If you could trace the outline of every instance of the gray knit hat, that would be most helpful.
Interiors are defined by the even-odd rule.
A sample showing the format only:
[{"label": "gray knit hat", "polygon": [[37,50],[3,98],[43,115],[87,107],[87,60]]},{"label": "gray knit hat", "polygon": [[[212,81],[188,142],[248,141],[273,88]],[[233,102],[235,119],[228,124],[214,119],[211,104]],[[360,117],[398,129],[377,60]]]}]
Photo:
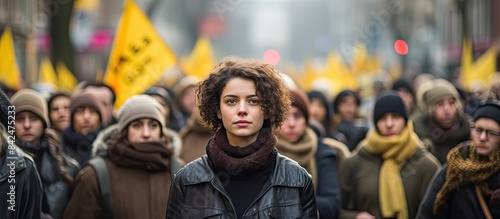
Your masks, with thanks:
[{"label": "gray knit hat", "polygon": [[434,104],[443,97],[449,95],[454,97],[457,101],[461,101],[461,99],[456,88],[448,81],[444,79],[439,78],[429,82],[432,83],[432,87],[423,94],[424,100],[428,108]]},{"label": "gray knit hat", "polygon": [[147,95],[142,94],[131,97],[122,105],[118,112],[118,128],[120,132],[125,131],[128,125],[135,120],[143,118],[149,118],[157,120],[161,125],[163,127],[165,127],[165,123],[164,108],[153,98]]},{"label": "gray knit hat", "polygon": [[15,93],[11,98],[11,103],[15,106],[16,114],[24,111],[28,111],[38,116],[43,122],[45,128],[49,127],[48,110],[47,103],[42,94],[30,89],[22,89]]}]

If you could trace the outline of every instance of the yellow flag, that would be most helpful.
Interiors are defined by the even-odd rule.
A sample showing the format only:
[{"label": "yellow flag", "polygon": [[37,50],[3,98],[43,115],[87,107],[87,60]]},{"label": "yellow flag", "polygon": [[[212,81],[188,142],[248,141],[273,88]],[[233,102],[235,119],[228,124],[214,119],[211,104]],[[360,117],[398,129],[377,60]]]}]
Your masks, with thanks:
[{"label": "yellow flag", "polygon": [[176,63],[176,58],[174,53],[166,45],[159,36],[145,14],[141,10],[134,1],[128,0],[125,5],[115,37],[113,47],[105,74],[104,81],[115,90],[116,98],[115,108],[119,108],[129,97],[143,92],[157,82],[166,69]]},{"label": "yellow flag", "polygon": [[186,72],[187,75],[191,75],[196,76],[200,78],[206,78],[209,74],[212,69],[215,65],[213,50],[209,38],[205,36],[198,37],[198,39],[191,53],[187,59],[183,59],[181,62],[182,69]]},{"label": "yellow flag", "polygon": [[18,89],[20,88],[20,72],[16,60],[14,44],[11,31],[9,27],[6,27],[1,37],[0,42],[0,81],[6,84],[9,88]]},{"label": "yellow flag", "polygon": [[[497,54],[498,48],[496,44],[493,44],[489,49],[474,62],[473,66],[473,70],[475,78],[473,79],[479,80],[483,85],[487,85],[491,82],[488,81],[496,74],[496,66]],[[470,89],[470,85],[469,83],[469,87]]]},{"label": "yellow flag", "polygon": [[468,38],[464,37],[463,41],[462,50],[461,61],[460,78],[461,84],[462,82],[462,87],[466,90],[468,90],[468,86],[474,79],[472,78],[474,78],[472,70],[473,63],[472,44],[471,40]]},{"label": "yellow flag", "polygon": [[41,61],[39,71],[39,81],[42,82],[49,83],[56,87],[59,87],[59,81],[53,66],[50,60],[46,57],[43,57]]},{"label": "yellow flag", "polygon": [[496,69],[496,61],[497,57],[498,47],[495,43],[483,54],[475,61],[473,61],[472,47],[472,43],[470,39],[464,38],[462,50],[462,59],[460,77],[460,81],[463,87],[466,91],[470,91],[471,87],[473,83],[479,82],[484,85],[491,83],[489,81],[491,77],[495,75]]},{"label": "yellow flag", "polygon": [[57,72],[59,80],[59,89],[64,90],[72,92],[77,83],[77,79],[75,77],[66,66],[63,61],[58,61],[56,65]]}]

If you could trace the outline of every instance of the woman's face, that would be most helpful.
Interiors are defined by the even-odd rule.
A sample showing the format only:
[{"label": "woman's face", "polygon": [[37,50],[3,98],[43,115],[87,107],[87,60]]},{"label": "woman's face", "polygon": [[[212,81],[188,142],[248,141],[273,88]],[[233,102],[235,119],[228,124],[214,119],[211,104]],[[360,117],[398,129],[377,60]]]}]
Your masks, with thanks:
[{"label": "woman's face", "polygon": [[61,96],[54,98],[49,109],[50,110],[49,114],[49,118],[51,123],[52,128],[56,129],[57,130],[62,130],[68,127],[69,127],[70,123],[70,109],[69,111],[70,100],[68,97],[62,96]]},{"label": "woman's face", "polygon": [[257,140],[259,132],[263,125],[265,117],[262,109],[260,105],[260,100],[257,94],[254,81],[237,77],[228,81],[221,94],[220,101],[220,111],[218,114],[218,118],[222,120],[223,125],[226,130],[228,140],[231,145],[236,146],[244,147]]},{"label": "woman's face", "polygon": [[156,120],[148,118],[144,118],[142,119],[138,119],[133,121],[128,125],[127,134],[127,139],[132,143],[138,143],[156,141],[160,141],[162,128],[159,122]]},{"label": "woman's face", "polygon": [[379,133],[384,136],[388,136],[399,135],[405,126],[406,124],[405,118],[400,115],[395,113],[386,113],[376,122],[376,126]]},{"label": "woman's face", "polygon": [[311,118],[321,123],[322,123],[325,121],[327,113],[327,110],[321,99],[317,98],[314,98],[310,99],[310,107],[309,107]]},{"label": "woman's face", "polygon": [[473,142],[476,146],[476,150],[477,154],[486,156],[490,154],[494,151],[499,149],[500,143],[500,128],[499,124],[495,121],[491,119],[487,118],[480,118],[475,121],[474,127],[471,131],[471,137]]},{"label": "woman's face", "polygon": [[353,121],[355,117],[358,107],[356,103],[356,98],[351,95],[347,95],[341,99],[338,105],[338,113],[342,118],[343,119],[347,121]]},{"label": "woman's face", "polygon": [[281,138],[291,143],[294,143],[298,141],[304,134],[306,130],[307,126],[305,115],[297,107],[293,106],[292,106],[290,110],[286,119],[280,129],[279,134],[280,138]]}]

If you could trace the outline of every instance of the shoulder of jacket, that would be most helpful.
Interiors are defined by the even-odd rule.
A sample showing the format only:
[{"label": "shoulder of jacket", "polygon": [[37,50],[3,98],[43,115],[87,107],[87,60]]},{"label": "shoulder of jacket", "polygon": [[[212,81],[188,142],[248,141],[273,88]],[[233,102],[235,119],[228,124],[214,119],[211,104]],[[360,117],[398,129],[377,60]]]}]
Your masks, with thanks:
[{"label": "shoulder of jacket", "polygon": [[428,151],[425,149],[421,148],[417,148],[417,149],[413,156],[410,157],[410,161],[419,165],[426,165],[428,168],[433,167],[438,168],[436,169],[441,168],[442,165],[441,164],[437,158]]},{"label": "shoulder of jacket", "polygon": [[297,187],[301,187],[306,185],[308,181],[311,181],[311,177],[309,173],[295,161],[278,153],[277,157],[276,168],[271,180],[272,180],[274,184],[279,185]]},{"label": "shoulder of jacket", "polygon": [[183,184],[194,184],[202,182],[210,181],[214,177],[214,173],[209,164],[207,155],[203,155],[203,156],[187,164],[180,169],[174,176],[174,181],[179,181]]}]

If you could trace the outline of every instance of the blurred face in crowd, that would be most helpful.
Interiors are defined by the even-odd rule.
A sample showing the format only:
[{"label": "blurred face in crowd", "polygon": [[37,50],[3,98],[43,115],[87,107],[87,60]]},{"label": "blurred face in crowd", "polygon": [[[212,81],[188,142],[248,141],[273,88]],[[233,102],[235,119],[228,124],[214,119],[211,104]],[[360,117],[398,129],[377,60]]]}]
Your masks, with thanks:
[{"label": "blurred face in crowd", "polygon": [[69,98],[65,96],[59,96],[54,99],[51,103],[51,105],[49,109],[50,110],[49,115],[52,127],[53,128],[57,130],[62,130],[70,126],[70,112],[69,108],[70,102],[70,98]]},{"label": "blurred face in crowd", "polygon": [[162,128],[160,123],[156,120],[148,118],[138,119],[133,121],[128,125],[127,134],[127,139],[132,143],[138,143],[156,141],[160,141]]},{"label": "blurred face in crowd", "polygon": [[399,135],[405,126],[406,124],[404,117],[398,114],[394,113],[385,113],[376,123],[376,127],[379,133],[384,136],[390,136]]},{"label": "blurred face in crowd", "polygon": [[433,115],[436,122],[443,128],[447,129],[452,127],[455,123],[458,110],[455,104],[456,100],[453,96],[449,95],[446,96],[438,100],[434,105],[434,113]]},{"label": "blurred face in crowd", "polygon": [[300,140],[300,139],[304,134],[307,128],[307,124],[305,116],[299,108],[292,106],[290,110],[286,119],[281,127],[279,132],[280,138],[281,138],[291,143],[294,143]]},{"label": "blurred face in crowd", "polygon": [[195,106],[195,86],[191,86],[187,88],[182,92],[181,101],[181,105],[184,111],[190,115],[192,112]]},{"label": "blurred face in crowd", "polygon": [[486,156],[499,149],[500,143],[500,125],[494,120],[487,118],[478,118],[475,122],[472,128],[471,133],[471,138],[473,142],[476,146],[476,153],[480,155],[484,155]]},{"label": "blurred face in crowd", "polygon": [[358,108],[357,106],[355,97],[354,97],[351,95],[347,95],[341,99],[338,105],[338,112],[343,119],[347,121],[353,121],[355,117]]},{"label": "blurred face in crowd", "polygon": [[405,105],[409,113],[411,109],[414,104],[414,100],[412,94],[408,91],[404,89],[402,89],[396,90],[403,101]]},{"label": "blurred face in crowd", "polygon": [[323,103],[320,99],[316,98],[312,98],[310,101],[310,109],[309,107],[311,119],[321,122],[321,123],[325,121],[327,113],[327,110]]},{"label": "blurred face in crowd", "polygon": [[35,114],[31,112],[27,111],[23,111],[16,114],[15,119],[15,137],[23,142],[35,143],[40,141],[42,135],[44,130],[44,126],[41,118]]},{"label": "blurred face in crowd", "polygon": [[87,135],[93,131],[97,131],[100,127],[100,118],[98,113],[94,108],[90,107],[80,107],[75,110],[75,112],[73,115],[73,122],[72,126],[75,132],[82,135]]},{"label": "blurred face in crowd", "polygon": [[260,105],[260,100],[257,95],[254,81],[237,77],[229,80],[221,93],[220,102],[220,111],[218,117],[222,122],[225,129],[228,140],[231,145],[244,147],[257,140],[260,129],[262,128],[265,118],[264,113]]},{"label": "blurred face in crowd", "polygon": [[89,93],[95,96],[101,103],[104,111],[103,114],[104,114],[103,118],[106,118],[106,121],[103,121],[104,124],[108,124],[110,122],[113,115],[113,104],[112,100],[113,96],[111,92],[108,88],[104,87],[95,87],[92,86],[85,88],[82,93]]}]

